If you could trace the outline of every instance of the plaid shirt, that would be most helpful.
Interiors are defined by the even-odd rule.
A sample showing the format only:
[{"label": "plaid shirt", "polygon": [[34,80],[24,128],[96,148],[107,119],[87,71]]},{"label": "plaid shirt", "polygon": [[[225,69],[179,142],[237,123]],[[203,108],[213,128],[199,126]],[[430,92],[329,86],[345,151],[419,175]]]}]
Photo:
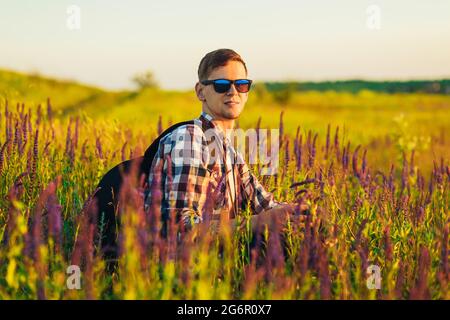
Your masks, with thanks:
[{"label": "plaid shirt", "polygon": [[[194,124],[182,125],[161,138],[158,150],[153,160],[148,180],[149,188],[144,196],[146,210],[152,205],[151,187],[156,175],[159,175],[162,193],[161,210],[163,217],[168,217],[169,212],[174,209],[177,215],[177,219],[181,218],[186,226],[190,226],[192,221],[196,223],[202,222],[202,211],[207,197],[209,184],[211,184],[210,192],[218,191],[218,186],[221,191],[214,193],[220,197],[214,199],[213,220],[223,208],[229,209],[231,219],[239,212],[239,208],[244,209],[248,203],[254,215],[266,209],[271,208],[279,203],[273,200],[273,195],[264,188],[250,171],[241,154],[235,150],[228,138],[221,129],[212,122],[212,117],[203,111],[198,118],[194,119]],[[214,141],[207,140],[206,131],[214,133]],[[223,151],[220,156],[215,153],[219,150]],[[232,156],[236,165],[232,167]],[[237,202],[235,190],[238,190]],[[213,149],[211,143],[216,143]]]}]

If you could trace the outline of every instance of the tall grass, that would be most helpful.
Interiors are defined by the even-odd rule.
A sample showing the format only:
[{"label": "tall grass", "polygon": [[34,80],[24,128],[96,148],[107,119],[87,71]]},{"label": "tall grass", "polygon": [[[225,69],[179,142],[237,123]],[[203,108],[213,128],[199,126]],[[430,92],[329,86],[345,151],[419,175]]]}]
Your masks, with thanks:
[{"label": "tall grass", "polygon": [[[90,196],[102,175],[120,161],[143,153],[151,138],[116,123],[91,123],[88,118],[76,117],[64,122],[54,115],[51,101],[47,100],[46,108],[26,109],[23,103],[12,106],[5,102],[0,117],[0,299],[322,299],[448,299],[449,269],[448,265],[449,197],[450,168],[446,157],[420,153],[421,161],[417,161],[418,151],[400,147],[386,148],[384,156],[390,163],[377,163],[370,160],[380,146],[397,142],[383,138],[373,141],[378,146],[357,144],[345,137],[341,127],[325,126],[325,134],[290,126],[286,131],[286,114],[280,114],[279,123],[281,134],[281,172],[275,176],[259,177],[267,189],[273,192],[278,200],[310,204],[310,215],[304,217],[293,216],[279,231],[276,223],[254,235],[250,231],[250,211],[241,212],[236,233],[224,228],[218,233],[211,233],[207,220],[193,231],[180,230],[172,215],[166,237],[160,237],[161,215],[158,204],[161,194],[154,189],[155,206],[144,212],[142,193],[130,187],[134,181],[127,180],[120,196],[123,204],[120,211],[119,256],[115,273],[106,272],[107,263],[98,252],[97,219]],[[81,290],[67,289],[68,265],[79,265],[82,272]],[[382,283],[379,290],[368,289],[367,267],[374,264],[381,268]],[[448,139],[430,139],[432,147],[448,148]],[[211,193],[203,214],[208,218],[214,197]],[[162,120],[155,118],[154,127],[163,130]],[[260,127],[264,117],[254,120],[254,125]]]}]

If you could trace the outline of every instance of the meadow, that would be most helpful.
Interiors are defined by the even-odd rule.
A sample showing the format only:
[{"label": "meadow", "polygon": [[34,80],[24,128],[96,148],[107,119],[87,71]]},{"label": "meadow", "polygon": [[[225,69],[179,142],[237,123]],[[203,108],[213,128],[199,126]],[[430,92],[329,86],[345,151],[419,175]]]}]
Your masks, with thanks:
[{"label": "meadow", "polygon": [[[152,88],[135,91],[109,91],[68,81],[61,81],[0,70],[0,299],[449,299],[448,242],[450,201],[450,95],[417,93],[384,93],[362,90],[355,93],[328,91],[293,92],[281,98],[257,83],[237,125],[243,128],[279,128],[282,139],[279,175],[260,177],[264,185],[278,200],[310,204],[311,213],[303,219],[292,219],[280,231],[269,227],[257,238],[264,250],[253,250],[248,211],[241,213],[238,231],[232,234],[226,228],[218,234],[210,234],[207,223],[176,241],[175,224],[169,226],[169,237],[161,238],[158,231],[160,211],[155,207],[144,213],[141,196],[128,187],[121,196],[125,205],[121,213],[120,254],[117,271],[112,274],[105,272],[105,262],[97,252],[96,219],[88,208],[89,198],[103,174],[118,163],[141,154],[161,130],[170,124],[199,116],[201,107],[193,92],[170,91]],[[68,288],[69,265],[78,265],[81,269],[81,284],[79,289]],[[370,266],[378,266],[381,276],[379,290],[368,286]],[[284,234],[287,245],[284,253],[278,233]]]}]

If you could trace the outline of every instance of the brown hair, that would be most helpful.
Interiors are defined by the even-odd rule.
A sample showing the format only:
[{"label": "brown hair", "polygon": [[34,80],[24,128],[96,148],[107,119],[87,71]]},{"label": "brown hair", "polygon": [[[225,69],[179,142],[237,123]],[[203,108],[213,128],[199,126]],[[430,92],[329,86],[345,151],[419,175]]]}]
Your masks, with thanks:
[{"label": "brown hair", "polygon": [[206,54],[202,59],[199,65],[198,72],[198,76],[200,81],[202,80],[206,80],[211,72],[216,68],[221,66],[225,66],[229,61],[238,61],[242,63],[247,73],[247,68],[245,63],[241,57],[238,53],[231,49],[218,49],[213,51]]}]

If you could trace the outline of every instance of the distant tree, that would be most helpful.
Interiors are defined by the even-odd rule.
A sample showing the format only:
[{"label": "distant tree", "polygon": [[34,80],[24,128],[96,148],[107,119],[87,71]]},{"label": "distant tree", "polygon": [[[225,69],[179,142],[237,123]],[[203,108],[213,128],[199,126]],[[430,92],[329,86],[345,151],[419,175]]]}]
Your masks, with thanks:
[{"label": "distant tree", "polygon": [[273,97],[276,102],[282,105],[288,105],[291,100],[293,96],[293,95],[297,90],[297,84],[294,82],[288,82],[280,89],[272,92],[273,96]]},{"label": "distant tree", "polygon": [[158,88],[159,86],[152,71],[145,71],[147,72],[140,73],[134,76],[132,80],[138,87],[139,89],[150,88]]},{"label": "distant tree", "polygon": [[265,83],[261,82],[259,82],[254,84],[254,88],[252,89],[255,96],[257,97],[258,101],[262,102],[265,101],[270,98],[270,94]]}]

